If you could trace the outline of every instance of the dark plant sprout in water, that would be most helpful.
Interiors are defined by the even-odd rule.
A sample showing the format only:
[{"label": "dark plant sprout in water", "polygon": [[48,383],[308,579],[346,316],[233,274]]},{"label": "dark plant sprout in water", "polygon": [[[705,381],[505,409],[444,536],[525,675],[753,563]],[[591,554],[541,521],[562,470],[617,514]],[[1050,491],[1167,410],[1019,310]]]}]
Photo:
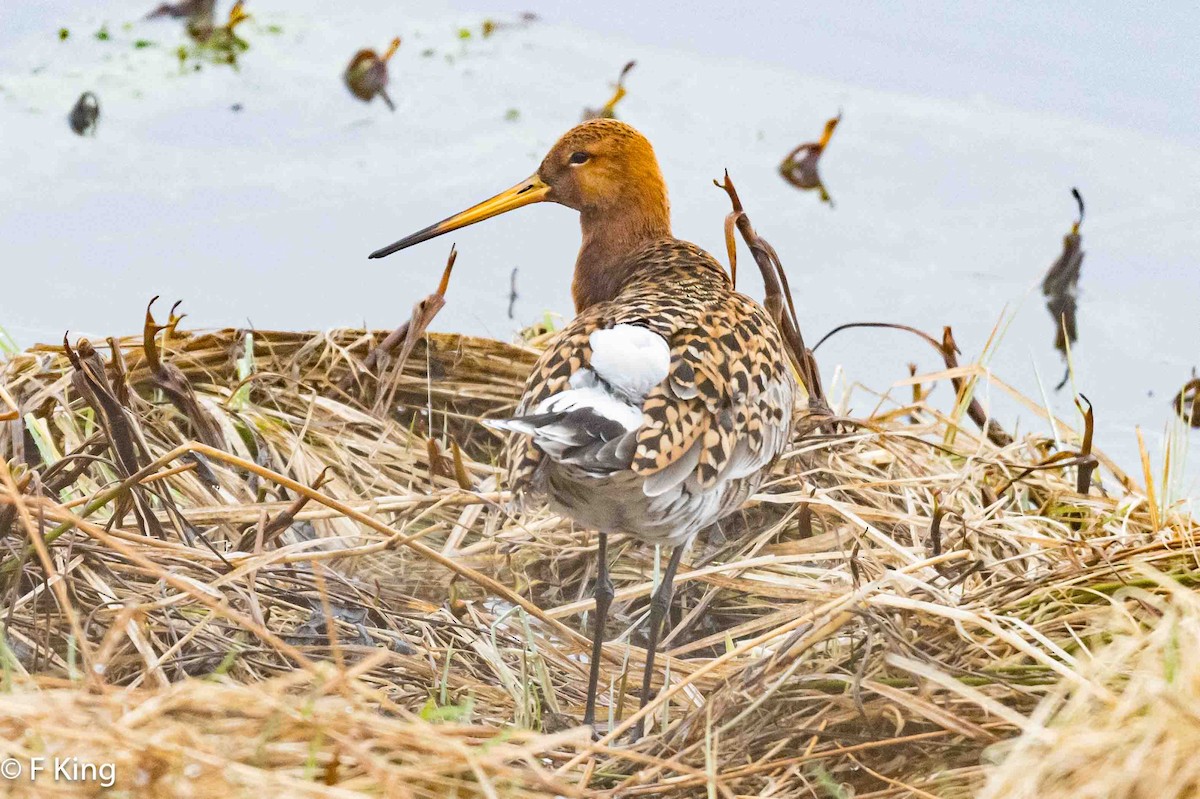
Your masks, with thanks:
[{"label": "dark plant sprout in water", "polygon": [[820,159],[843,115],[840,110],[837,116],[827,121],[821,137],[818,141],[801,144],[791,151],[780,164],[779,171],[782,177],[795,187],[802,190],[817,190],[821,201],[829,204],[833,208],[834,204],[820,176],[818,167]]},{"label": "dark plant sprout in water", "polygon": [[346,85],[353,96],[365,102],[370,102],[377,96],[381,97],[388,109],[394,112],[395,107],[386,90],[389,78],[388,71],[388,62],[398,49],[401,43],[400,37],[395,37],[382,57],[371,49],[365,48],[356,52],[342,76]]},{"label": "dark plant sprout in water", "polygon": [[510,287],[508,309],[507,315],[509,320],[514,319],[515,304],[519,296],[517,288],[518,267],[513,267],[510,277]]},{"label": "dark plant sprout in water", "polygon": [[98,99],[94,93],[87,91],[81,95],[68,115],[68,121],[72,131],[81,136],[88,135],[95,135],[100,111]]},{"label": "dark plant sprout in water", "polygon": [[[1084,216],[1084,202],[1077,188],[1071,188],[1078,207],[1078,217],[1064,237],[1062,252],[1049,268],[1043,280],[1042,291],[1046,299],[1046,306],[1056,327],[1054,346],[1062,355],[1065,363],[1068,359],[1069,349],[1077,340],[1077,305],[1078,285],[1084,253],[1081,248],[1082,242],[1080,229]],[[1060,390],[1066,383],[1069,376],[1069,363],[1067,363],[1067,371],[1055,390]]]},{"label": "dark plant sprout in water", "polygon": [[1176,412],[1183,421],[1194,428],[1200,429],[1200,379],[1193,370],[1192,378],[1180,389],[1173,402],[1173,406]]},{"label": "dark plant sprout in water", "polygon": [[632,60],[625,64],[620,73],[617,82],[613,85],[614,93],[603,106],[597,109],[591,108],[585,108],[582,117],[582,121],[599,118],[604,119],[616,119],[615,110],[616,105],[626,96],[627,92],[624,86],[624,82],[627,75],[636,65],[636,61]]}]

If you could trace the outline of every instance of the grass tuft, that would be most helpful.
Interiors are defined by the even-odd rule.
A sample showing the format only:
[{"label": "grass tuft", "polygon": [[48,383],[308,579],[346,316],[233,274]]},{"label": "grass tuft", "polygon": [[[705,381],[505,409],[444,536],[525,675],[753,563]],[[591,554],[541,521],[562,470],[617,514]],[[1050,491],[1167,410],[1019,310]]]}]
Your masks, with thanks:
[{"label": "grass tuft", "polygon": [[[618,540],[599,717],[612,723],[598,742],[581,728],[596,538],[538,506],[512,507],[498,464],[502,441],[480,421],[513,411],[543,336],[524,347],[451,334],[422,336],[404,362],[366,356],[385,334],[355,329],[308,333],[171,330],[152,364],[141,336],[100,345],[38,346],[0,362],[0,590],[4,597],[0,736],[28,755],[66,754],[117,764],[117,788],[129,795],[463,796],[970,796],[1139,796],[1195,793],[1200,674],[1187,646],[1200,635],[1194,543],[1198,525],[1163,491],[1141,489],[1062,420],[1046,426],[1058,438],[985,436],[928,401],[929,389],[952,379],[1012,391],[980,364],[962,365],[877,396],[868,418],[844,418],[851,392],[842,392],[818,433],[797,438],[748,508],[700,537],[680,568],[659,697],[642,715],[627,686],[644,661],[641,625],[653,586],[654,549]],[[653,734],[631,746],[619,737],[648,714]],[[1077,492],[1077,470],[1096,462],[1086,494]],[[34,787],[17,781],[12,795],[34,795]]]}]

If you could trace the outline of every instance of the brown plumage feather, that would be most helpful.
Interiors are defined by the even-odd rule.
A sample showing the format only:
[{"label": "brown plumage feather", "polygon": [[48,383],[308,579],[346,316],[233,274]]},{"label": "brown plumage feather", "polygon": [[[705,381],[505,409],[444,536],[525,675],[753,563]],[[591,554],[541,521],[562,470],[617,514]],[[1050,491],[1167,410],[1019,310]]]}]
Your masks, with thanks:
[{"label": "brown plumage feather", "polygon": [[[759,304],[733,290],[725,271],[709,254],[693,244],[670,238],[651,242],[628,256],[637,268],[616,298],[587,307],[553,339],[529,378],[518,415],[528,412],[549,396],[567,389],[571,375],[590,364],[589,335],[595,330],[622,324],[643,326],[664,337],[672,351],[668,377],[646,397],[631,471],[646,478],[684,458],[697,445],[700,454],[692,475],[698,488],[710,488],[730,467],[739,444],[757,457],[770,430],[772,443],[786,440],[793,409],[775,406],[779,393],[770,388],[786,388],[782,396],[794,397],[796,382],[781,354],[785,351],[778,331]],[[512,486],[519,492],[530,489],[543,454],[522,435],[511,441]]]}]

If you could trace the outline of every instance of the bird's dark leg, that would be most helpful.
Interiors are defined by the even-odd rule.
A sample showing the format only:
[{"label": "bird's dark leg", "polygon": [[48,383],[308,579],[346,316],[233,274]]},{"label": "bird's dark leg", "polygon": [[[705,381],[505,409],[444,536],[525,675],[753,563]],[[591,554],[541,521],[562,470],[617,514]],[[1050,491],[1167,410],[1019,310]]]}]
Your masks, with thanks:
[{"label": "bird's dark leg", "polygon": [[[661,628],[671,604],[673,592],[673,580],[686,545],[677,545],[674,550],[658,587],[652,597],[650,609],[648,636],[646,648],[646,662],[643,678],[640,707],[644,708],[650,700],[651,680]],[[643,717],[634,728],[632,738],[636,740],[642,737],[645,719]]]},{"label": "bird's dark leg", "polygon": [[602,648],[608,611],[614,596],[614,588],[610,578],[607,559],[607,534],[600,532],[598,547],[598,566],[596,583],[594,593],[595,603],[592,646],[588,690],[586,707],[583,724],[594,727],[595,719],[595,708],[597,695]]}]

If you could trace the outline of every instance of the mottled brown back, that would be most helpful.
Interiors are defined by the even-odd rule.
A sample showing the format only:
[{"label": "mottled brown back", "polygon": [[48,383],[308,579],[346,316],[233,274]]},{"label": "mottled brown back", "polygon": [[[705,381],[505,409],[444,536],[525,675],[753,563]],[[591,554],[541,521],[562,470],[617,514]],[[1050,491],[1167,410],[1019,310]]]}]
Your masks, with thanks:
[{"label": "mottled brown back", "polygon": [[[643,425],[637,435],[637,448],[630,468],[637,474],[649,477],[676,462],[698,442],[702,450],[693,474],[698,489],[712,487],[731,465],[743,441],[742,454],[773,460],[779,452],[762,453],[764,444],[779,450],[791,427],[792,407],[779,407],[779,397],[794,397],[795,383],[778,330],[758,303],[734,291],[722,267],[700,247],[674,239],[657,240],[629,255],[639,265],[635,276],[615,299],[586,308],[552,340],[529,378],[518,415],[528,413],[546,398],[567,388],[571,375],[590,363],[590,332],[620,324],[642,325],[668,340],[672,355],[667,379],[648,394],[643,406]],[[520,493],[530,489],[543,454],[520,435],[510,445],[511,486]]]}]

